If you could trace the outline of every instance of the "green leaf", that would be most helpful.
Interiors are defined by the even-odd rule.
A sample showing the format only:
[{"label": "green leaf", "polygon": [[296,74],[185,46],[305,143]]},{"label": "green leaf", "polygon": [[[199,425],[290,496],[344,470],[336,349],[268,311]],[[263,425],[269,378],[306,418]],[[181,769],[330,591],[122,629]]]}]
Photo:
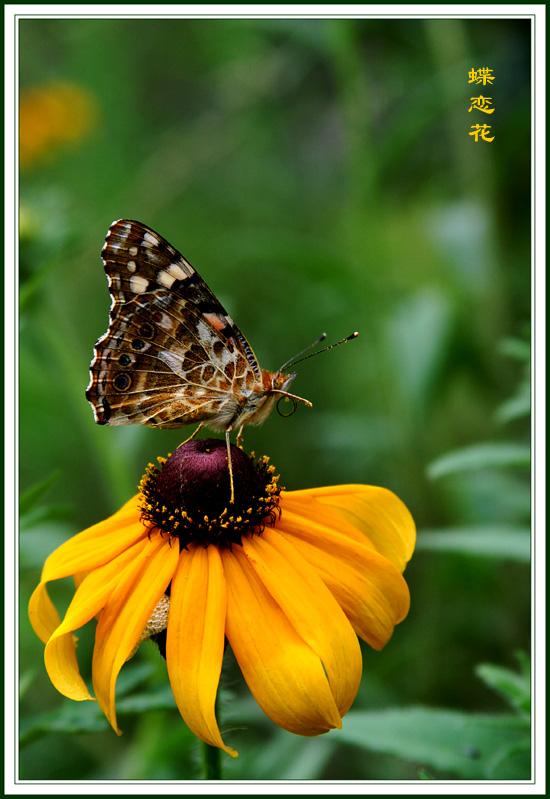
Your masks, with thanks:
[{"label": "green leaf", "polygon": [[503,747],[496,752],[491,762],[490,767],[491,773],[498,773],[501,780],[513,780],[518,773],[523,773],[529,776],[531,765],[531,744],[530,739],[525,738],[517,744]]},{"label": "green leaf", "polygon": [[309,741],[304,742],[302,746],[297,747],[295,742],[289,749],[288,756],[285,762],[281,762],[278,779],[285,780],[295,780],[307,778],[312,779],[319,779],[323,771],[330,759],[335,749],[336,743],[328,737],[316,740],[317,745],[313,746]]},{"label": "green leaf", "polygon": [[68,505],[59,505],[47,506],[45,505],[31,508],[21,519],[21,531],[28,531],[35,530],[46,523],[64,521],[74,518],[75,512],[73,507]]},{"label": "green leaf", "polygon": [[528,417],[531,412],[531,401],[530,388],[529,384],[522,384],[515,395],[500,405],[495,414],[495,419],[498,423],[503,424],[516,419]]},{"label": "green leaf", "polygon": [[96,703],[91,701],[76,702],[67,699],[63,701],[59,708],[38,715],[28,719],[26,724],[21,725],[20,745],[24,747],[45,736],[54,733],[80,734],[100,732],[106,730],[109,726],[108,722]]},{"label": "green leaf", "polygon": [[519,663],[520,669],[522,674],[530,679],[531,671],[531,662],[530,655],[524,651],[518,649],[514,654]]},{"label": "green leaf", "polygon": [[529,362],[531,357],[531,348],[529,340],[524,341],[520,339],[510,337],[502,340],[499,344],[499,348],[502,353],[512,358],[524,361]]},{"label": "green leaf", "polygon": [[167,709],[174,710],[176,706],[170,684],[159,686],[145,694],[137,694],[123,698],[116,703],[117,713],[121,715],[137,713],[144,713],[152,710]]},{"label": "green leaf", "polygon": [[501,526],[470,527],[423,531],[418,534],[416,547],[417,551],[426,551],[463,554],[524,562],[529,562],[531,555],[531,537],[529,528],[516,528]]},{"label": "green leaf", "polygon": [[[529,727],[519,716],[510,714],[497,716],[478,714],[468,714],[452,710],[419,707],[369,712],[349,712],[345,718],[342,730],[330,733],[337,739],[373,751],[393,755],[409,762],[436,769],[441,772],[455,774],[465,779],[499,779],[499,769],[494,766],[495,755],[505,747],[519,746],[529,739]],[[525,779],[529,776],[519,768],[513,779]]]},{"label": "green leaf", "polygon": [[427,471],[428,477],[434,480],[444,476],[470,470],[505,467],[530,466],[530,446],[521,444],[509,443],[482,443],[447,454],[431,463]]},{"label": "green leaf", "polygon": [[329,735],[312,739],[300,737],[279,729],[274,730],[268,726],[265,735],[258,735],[258,730],[262,728],[263,720],[256,724],[255,711],[252,715],[245,713],[249,720],[249,724],[229,724],[227,717],[222,713],[224,731],[235,729],[257,730],[254,738],[248,737],[245,744],[239,744],[241,750],[246,753],[246,758],[238,758],[226,764],[224,768],[224,779],[244,780],[251,779],[251,764],[252,764],[254,779],[270,780],[268,779],[286,780],[322,779],[323,772],[337,748],[337,742]]},{"label": "green leaf", "polygon": [[117,680],[116,691],[117,698],[125,695],[136,689],[141,684],[149,680],[155,671],[155,667],[153,663],[145,662],[128,663],[122,671],[121,671]]},{"label": "green leaf", "polygon": [[27,309],[30,302],[42,286],[51,275],[52,270],[58,265],[58,258],[53,258],[46,262],[32,275],[27,278],[21,285],[19,293],[19,305],[20,313],[23,314]]},{"label": "green leaf", "polygon": [[21,701],[24,697],[27,691],[34,681],[38,672],[37,667],[32,667],[21,674],[19,682],[19,698]]},{"label": "green leaf", "polygon": [[[92,701],[74,702],[70,700],[64,700],[59,708],[28,719],[26,724],[22,724],[21,737],[21,747],[25,746],[47,735],[59,733],[77,734],[102,732],[110,726],[96,702]],[[162,685],[147,694],[137,695],[117,700],[117,713],[122,714],[142,713],[152,710],[176,708],[170,685]],[[136,680],[146,679],[151,672],[150,664],[141,664],[126,681],[121,679],[123,692],[128,690]],[[117,689],[117,696],[121,693]]]},{"label": "green leaf", "polygon": [[420,291],[400,307],[396,311],[388,320],[386,333],[393,366],[402,386],[402,391],[412,404],[418,407],[424,407],[431,394],[437,374],[444,359],[452,326],[452,306],[448,298],[440,292],[432,289]]},{"label": "green leaf", "polygon": [[524,671],[519,673],[507,668],[496,665],[483,663],[477,666],[475,670],[476,675],[481,679],[492,689],[499,694],[515,709],[527,716],[530,714],[530,675]]},{"label": "green leaf", "polygon": [[30,511],[36,505],[53,483],[57,481],[62,475],[62,470],[56,470],[51,475],[41,482],[32,487],[20,495],[19,506],[20,516],[22,517]]}]

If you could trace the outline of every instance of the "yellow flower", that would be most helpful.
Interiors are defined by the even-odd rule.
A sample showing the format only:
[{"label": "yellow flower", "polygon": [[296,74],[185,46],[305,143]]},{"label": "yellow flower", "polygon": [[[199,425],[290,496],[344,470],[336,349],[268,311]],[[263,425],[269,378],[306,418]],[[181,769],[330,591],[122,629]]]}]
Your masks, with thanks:
[{"label": "yellow flower", "polygon": [[[225,641],[229,642],[247,683],[258,704],[275,723],[293,733],[312,737],[338,727],[357,694],[363,664],[357,635],[379,650],[409,610],[409,593],[402,572],[414,549],[415,525],[403,503],[388,489],[363,485],[347,485],[289,492],[281,490],[266,457],[255,461],[236,447],[231,447],[236,503],[228,505],[229,487],[225,442],[208,438],[183,445],[158,469],[150,466],[138,493],[112,516],[77,535],[59,547],[45,562],[41,581],[30,600],[29,613],[34,630],[45,643],[45,663],[51,681],[62,694],[77,701],[92,698],[79,672],[73,632],[97,616],[97,625],[92,667],[93,688],[100,706],[116,732],[115,685],[120,669],[142,640],[151,637],[160,642],[165,635],[165,654],[171,687],[183,719],[198,738],[235,756],[236,752],[223,742],[216,719],[215,705]],[[47,593],[46,582],[74,574],[77,590],[62,623]]]},{"label": "yellow flower", "polygon": [[80,140],[96,122],[97,110],[95,101],[91,95],[80,86],[58,82],[46,86],[29,88],[22,91],[19,106],[19,145],[20,163],[22,167],[27,167],[55,151],[59,145]]}]

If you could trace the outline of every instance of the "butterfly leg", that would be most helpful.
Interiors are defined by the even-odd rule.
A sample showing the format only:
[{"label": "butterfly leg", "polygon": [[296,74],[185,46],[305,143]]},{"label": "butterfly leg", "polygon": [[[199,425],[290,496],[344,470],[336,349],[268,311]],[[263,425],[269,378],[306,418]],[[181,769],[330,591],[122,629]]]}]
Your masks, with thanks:
[{"label": "butterfly leg", "polygon": [[184,441],[180,444],[178,448],[182,446],[195,438],[195,437],[204,426],[204,423],[201,422],[194,432]]},{"label": "butterfly leg", "polygon": [[230,445],[230,434],[231,428],[226,429],[226,439],[227,453],[228,465],[230,480],[230,487],[231,493],[230,500],[230,504],[234,504],[234,487],[233,474],[231,454]]},{"label": "butterfly leg", "polygon": [[244,425],[242,425],[239,430],[237,435],[236,444],[238,447],[242,449],[242,444],[243,438],[242,434],[244,427]]}]

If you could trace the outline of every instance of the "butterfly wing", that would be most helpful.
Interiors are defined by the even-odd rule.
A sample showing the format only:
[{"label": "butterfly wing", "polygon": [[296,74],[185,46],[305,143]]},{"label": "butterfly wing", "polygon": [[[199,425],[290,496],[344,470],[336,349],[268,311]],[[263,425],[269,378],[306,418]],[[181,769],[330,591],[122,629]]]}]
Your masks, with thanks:
[{"label": "butterfly wing", "polygon": [[113,223],[107,235],[102,255],[112,300],[108,332],[96,342],[86,396],[93,409],[96,423],[109,425],[137,424],[166,428],[178,427],[195,422],[207,422],[212,429],[226,430],[242,403],[243,393],[261,385],[261,371],[255,355],[243,335],[212,292],[188,261],[162,237],[146,225],[132,220],[120,220]]}]

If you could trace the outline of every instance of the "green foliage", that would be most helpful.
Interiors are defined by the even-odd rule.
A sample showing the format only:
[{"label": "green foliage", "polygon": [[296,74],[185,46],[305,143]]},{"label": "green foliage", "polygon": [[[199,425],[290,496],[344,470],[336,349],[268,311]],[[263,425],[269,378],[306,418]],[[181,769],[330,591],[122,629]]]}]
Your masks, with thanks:
[{"label": "green foliage", "polygon": [[22,727],[20,735],[20,746],[24,747],[46,735],[63,733],[68,734],[94,733],[106,730],[109,726],[107,720],[94,702],[75,703],[67,700],[59,708],[53,711],[38,714],[30,721]]},{"label": "green foliage", "polygon": [[[104,731],[109,728],[109,724],[96,702],[88,701],[77,703],[65,699],[59,707],[54,710],[37,715],[22,728],[20,741],[22,748],[45,735],[56,733],[79,734]],[[117,683],[117,715],[122,717],[134,714],[141,714],[156,710],[175,709],[175,702],[169,684],[158,685],[148,692],[129,695],[132,691],[142,686],[152,677],[154,670],[150,664],[136,664],[125,669]],[[32,677],[28,676],[25,682],[29,682]]]},{"label": "green foliage", "polygon": [[[501,523],[496,523],[444,530],[421,531],[417,548],[434,551],[463,553],[493,558],[512,559],[529,562],[531,554],[531,530],[526,527],[515,527]],[[427,470],[428,477],[435,480],[463,473],[470,474],[483,470],[498,475],[501,470],[529,468],[531,461],[530,445],[521,442],[508,441],[504,442],[476,444],[442,456],[431,463]],[[521,397],[531,389],[524,387],[530,381],[523,375],[519,391],[512,400],[501,405],[496,416],[500,423],[510,422],[525,415],[521,409]],[[502,342],[501,352],[528,363],[530,349],[527,343],[521,340],[512,339]],[[512,489],[523,499],[524,507],[529,508],[530,492],[528,481]]]},{"label": "green foliage", "polygon": [[476,674],[491,688],[500,694],[513,708],[528,718],[530,714],[531,704],[531,679],[530,660],[522,653],[518,653],[521,667],[520,673],[502,667],[489,664],[479,664],[476,669]]},{"label": "green foliage", "polygon": [[19,506],[20,518],[24,519],[38,503],[53,483],[60,479],[62,472],[57,470],[47,478],[23,492],[19,500]]},{"label": "green foliage", "polygon": [[514,395],[500,405],[495,415],[496,420],[501,424],[528,417],[531,411],[531,350],[529,341],[518,339],[504,339],[501,344],[501,351],[510,357],[516,359],[524,364],[522,379]]},{"label": "green foliage", "polygon": [[334,735],[349,743],[379,752],[388,753],[415,763],[421,763],[440,772],[444,778],[456,777],[472,780],[525,779],[529,778],[529,760],[527,771],[524,766],[512,776],[508,759],[517,748],[518,739],[525,743],[528,750],[529,732],[525,722],[510,714],[495,716],[484,714],[469,714],[448,710],[413,707],[399,710],[389,710],[377,712],[349,712],[341,732]]},{"label": "green foliage", "polygon": [[530,680],[528,659],[521,654],[522,673],[489,664],[479,664],[475,673],[490,687],[505,699],[515,712],[495,715],[468,713],[438,708],[412,707],[374,712],[350,712],[345,719],[343,728],[334,737],[368,750],[387,754],[422,765],[418,775],[419,779],[433,779],[434,775],[424,768],[436,769],[443,778],[457,777],[468,780],[527,780],[530,776]]},{"label": "green foliage", "polygon": [[[239,759],[221,758],[224,779],[410,780],[526,778],[526,680],[503,671],[513,651],[529,649],[529,471],[530,348],[525,323],[530,313],[530,21],[509,19],[51,19],[20,19],[20,90],[68,82],[93,99],[96,117],[86,132],[25,166],[21,173],[20,332],[21,635],[21,778],[34,780],[201,779],[200,748],[175,709],[165,668],[153,646],[144,646],[120,672],[116,703],[125,735],[117,738],[93,702],[73,703],[55,694],[43,667],[43,646],[30,629],[25,610],[46,556],[65,539],[110,514],[134,493],[148,462],[175,449],[183,432],[98,427],[84,396],[93,342],[106,331],[109,297],[99,255],[110,221],[129,216],[153,226],[191,260],[245,333],[264,368],[275,368],[326,329],[331,341],[358,329],[358,340],[300,365],[295,390],[315,404],[288,419],[270,418],[263,427],[245,431],[245,448],[269,454],[287,488],[360,482],[390,487],[405,501],[419,527],[418,549],[406,573],[412,596],[411,612],[381,654],[364,649],[365,672],[359,695],[341,730],[311,741],[280,731],[259,712],[230,656],[224,666],[220,724]],[[495,69],[495,142],[474,144],[470,136],[468,69],[482,65]],[[79,632],[79,669],[89,683],[94,624]],[[73,585],[52,586],[52,596],[62,612],[72,595]],[[498,696],[468,677],[474,669]],[[499,697],[506,696],[511,709],[502,714]]]},{"label": "green foliage", "polygon": [[502,526],[484,526],[465,528],[454,528],[450,530],[439,530],[421,531],[417,541],[417,551],[425,550],[434,552],[464,554],[499,559],[508,559],[523,562],[529,562],[531,553],[531,537],[530,530],[526,528],[511,528]]},{"label": "green foliage", "polygon": [[446,455],[430,464],[428,475],[433,479],[463,471],[470,471],[474,469],[526,466],[530,466],[530,447],[526,445],[510,443],[482,443]]}]

